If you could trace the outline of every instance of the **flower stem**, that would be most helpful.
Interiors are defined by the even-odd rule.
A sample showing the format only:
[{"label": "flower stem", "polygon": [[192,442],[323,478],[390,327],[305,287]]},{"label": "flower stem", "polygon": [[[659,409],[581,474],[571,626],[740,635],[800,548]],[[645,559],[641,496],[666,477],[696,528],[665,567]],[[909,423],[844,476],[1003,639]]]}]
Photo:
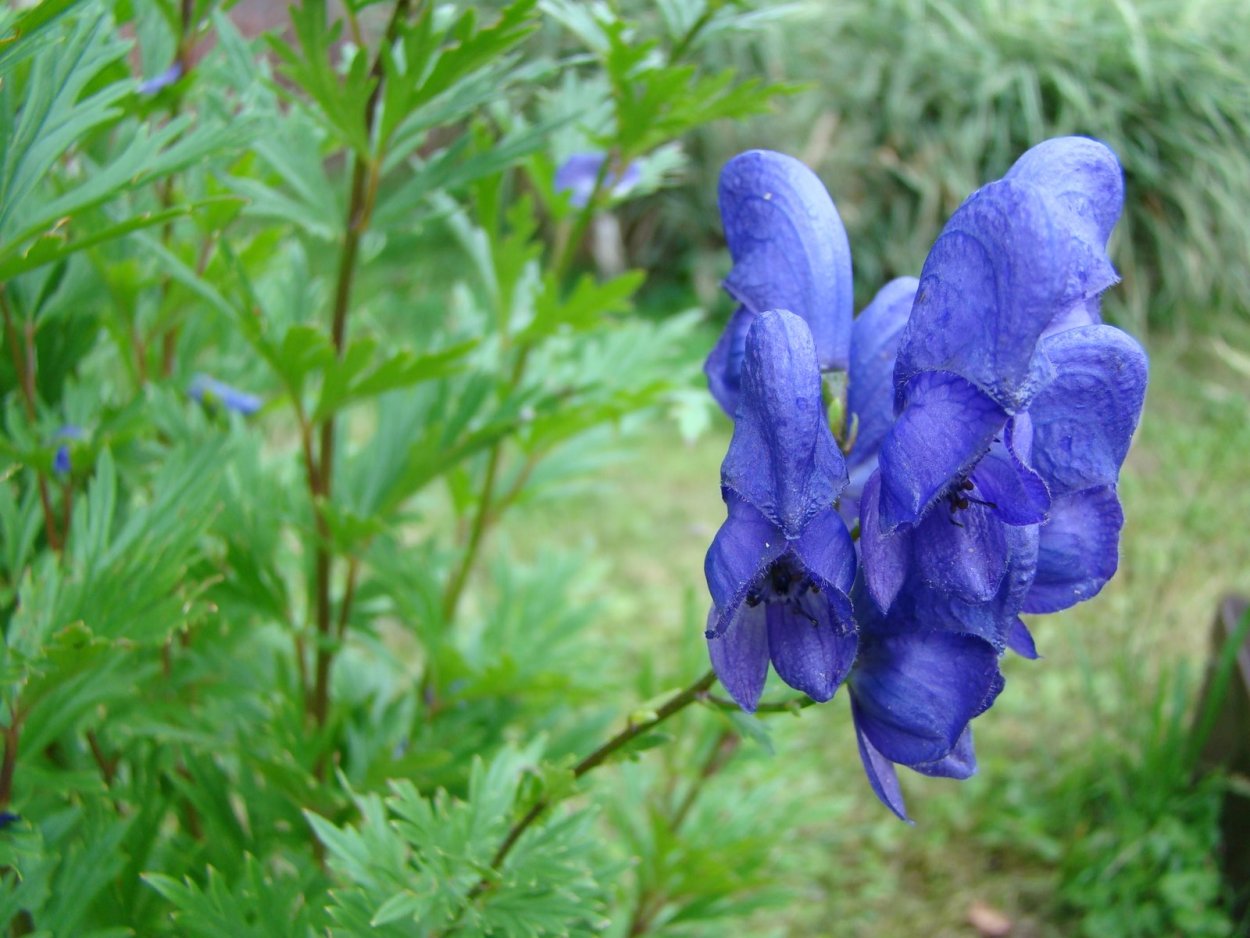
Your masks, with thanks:
[{"label": "flower stem", "polygon": [[[332,613],[330,581],[333,568],[333,557],[329,526],[323,505],[331,497],[335,442],[335,416],[331,414],[321,422],[318,453],[314,456],[309,445],[304,448],[317,534],[314,595],[317,638],[313,684],[308,706],[310,714],[318,726],[324,726],[328,715],[330,673],[337,644]],[[375,202],[381,173],[382,155],[357,153],[353,157],[352,178],[334,297],[331,334],[336,354],[341,358],[346,342],[347,323],[361,239],[368,228]],[[371,71],[376,83],[366,104],[366,128],[371,135],[376,120],[383,79],[383,56],[380,49],[374,58]],[[397,0],[382,43],[383,49],[393,44],[409,12],[410,0]],[[354,591],[355,573],[352,567],[343,601],[346,607]],[[348,609],[340,610],[340,619],[346,624]],[[318,771],[324,768],[324,762],[319,762]]]},{"label": "flower stem", "polygon": [[[756,713],[773,713],[796,712],[818,703],[809,697],[803,696],[784,701],[768,702],[758,704],[755,710]],[[702,696],[702,701],[719,709],[729,711],[740,711],[741,707],[733,700],[708,693]]]},{"label": "flower stem", "polygon": [[[656,710],[653,718],[637,723],[632,722],[579,762],[573,769],[573,777],[577,779],[603,764],[616,752],[693,703],[699,702],[716,679],[714,672],[709,670],[695,682],[677,693]],[[554,803],[549,799],[540,799],[513,825],[491,861],[491,868],[498,870],[523,833]],[[476,896],[488,887],[487,880],[481,880],[471,895]]]},{"label": "flower stem", "polygon": [[[14,316],[4,288],[0,284],[0,310],[3,316],[6,343],[9,347],[27,418],[33,427],[37,419],[37,414],[35,377],[37,372],[37,354],[33,322],[27,322],[23,331],[24,341],[19,338]],[[58,554],[62,550],[62,538],[58,531],[47,480],[42,471],[36,470],[37,483],[48,545]]]},{"label": "flower stem", "polygon": [[25,714],[20,712],[15,706],[11,706],[9,725],[0,730],[0,737],[3,741],[3,755],[0,761],[0,809],[6,808],[10,803],[23,719]]},{"label": "flower stem", "polygon": [[[684,795],[667,819],[667,825],[670,836],[677,834],[684,823],[707,782],[728,763],[737,749],[740,738],[732,729],[725,728],[717,737],[699,773],[690,783]],[[663,908],[667,898],[663,890],[641,887],[626,935],[637,936],[648,933],[655,917]]]}]

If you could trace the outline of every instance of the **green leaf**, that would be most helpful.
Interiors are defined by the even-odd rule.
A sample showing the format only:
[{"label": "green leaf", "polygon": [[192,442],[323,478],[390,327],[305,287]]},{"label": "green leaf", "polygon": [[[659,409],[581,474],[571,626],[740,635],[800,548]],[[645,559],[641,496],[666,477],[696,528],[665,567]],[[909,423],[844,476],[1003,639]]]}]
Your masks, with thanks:
[{"label": "green leaf", "polygon": [[116,223],[96,228],[81,236],[73,237],[67,228],[56,227],[42,234],[19,254],[0,250],[0,266],[0,279],[9,279],[27,271],[61,260],[77,252],[124,236],[134,232],[185,217],[214,204],[238,201],[227,197],[182,204],[165,210],[145,212]]},{"label": "green leaf", "polygon": [[[342,79],[333,70],[332,47],[337,40],[343,21],[328,26],[324,2],[310,2],[291,7],[291,22],[297,45],[292,47],[273,34],[265,35],[281,63],[283,73],[311,99],[310,113],[342,144],[354,151],[358,158],[369,158],[370,142],[366,124],[366,108],[375,80],[371,75],[367,49],[356,49]],[[284,88],[280,92],[306,104]]]},{"label": "green leaf", "polygon": [[370,337],[362,337],[350,343],[341,357],[326,367],[319,400],[311,419],[319,421],[347,405],[391,391],[449,375],[461,368],[461,360],[478,344],[476,340],[462,342],[437,352],[419,355],[404,350],[377,359],[378,341]]},{"label": "green leaf", "polygon": [[[410,152],[419,142],[421,133],[431,126],[454,123],[469,115],[485,101],[482,95],[487,76],[496,96],[506,84],[512,61],[504,54],[537,28],[538,22],[532,15],[537,0],[518,0],[504,9],[491,26],[478,30],[474,8],[464,11],[440,39],[433,32],[434,13],[427,5],[416,23],[402,31],[398,45],[402,55],[385,49],[382,58],[384,70],[383,104],[378,130],[379,146],[383,152],[393,147],[402,154]],[[421,114],[428,105],[437,105],[437,116]]]},{"label": "green leaf", "polygon": [[[131,89],[124,83],[110,83],[79,101],[82,92],[102,70],[125,55],[126,45],[111,35],[109,19],[102,10],[97,9],[94,16],[84,16],[74,25],[72,34],[61,40],[61,49],[36,59],[24,88],[14,125],[0,126],[0,232],[7,232],[37,185],[45,178],[62,153],[96,127],[114,121],[121,112],[115,105]],[[45,213],[55,220],[57,213]],[[48,226],[33,225],[38,230]]]},{"label": "green leaf", "polygon": [[582,275],[577,281],[572,291],[562,298],[560,287],[552,274],[544,280],[544,288],[536,300],[534,318],[518,336],[518,342],[534,343],[560,330],[583,331],[599,324],[603,318],[612,314],[629,312],[632,308],[632,297],[643,284],[646,276],[644,271],[631,271],[601,283],[589,274]]},{"label": "green leaf", "polygon": [[51,27],[85,0],[44,0],[16,15],[15,19],[0,22],[0,28],[5,32],[0,38],[0,81],[13,70],[16,65],[41,49],[51,38]]}]

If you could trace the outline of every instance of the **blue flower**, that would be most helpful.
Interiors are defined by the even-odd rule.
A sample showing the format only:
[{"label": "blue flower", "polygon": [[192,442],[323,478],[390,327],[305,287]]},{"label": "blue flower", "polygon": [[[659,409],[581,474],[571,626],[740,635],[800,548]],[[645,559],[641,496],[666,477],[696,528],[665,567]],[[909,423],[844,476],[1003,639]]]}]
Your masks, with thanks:
[{"label": "blue flower", "polygon": [[817,176],[798,159],[776,152],[756,149],[734,157],[722,170],[719,185],[719,204],[727,242],[734,264],[723,286],[739,305],[726,329],[704,365],[712,395],[730,416],[736,412],[746,335],[755,317],[770,309],[786,309],[804,319],[813,337],[821,372],[848,367],[853,303],[850,252],[845,232],[833,201]]},{"label": "blue flower", "polygon": [[894,766],[899,763],[925,775],[965,779],[977,770],[969,722],[990,707],[1004,686],[994,645],[974,635],[931,627],[921,617],[897,604],[888,616],[882,615],[861,588],[855,591],[855,606],[860,628],[859,656],[847,681],[861,760],[873,790],[881,800],[903,820],[908,820]]},{"label": "blue flower", "polygon": [[862,555],[869,593],[886,612],[904,588],[951,628],[973,631],[1001,646],[1016,636],[1026,648],[1016,613],[1057,603],[1057,590],[1074,602],[1094,594],[1114,571],[1120,521],[1113,486],[1143,403],[1147,359],[1137,343],[1120,331],[1097,323],[1099,293],[1117,279],[1104,248],[1120,204],[1119,166],[1110,150],[1086,138],[1061,138],[1032,149],[1004,178],[975,192],[953,216],[926,260],[918,292],[899,349],[893,377],[895,422],[880,443],[878,474],[867,482],[861,507]]},{"label": "blue flower", "polygon": [[183,74],[183,66],[180,61],[176,61],[166,69],[155,76],[140,83],[137,90],[140,95],[153,95],[162,89],[176,82]]},{"label": "blue flower", "polygon": [[[573,153],[557,170],[553,182],[556,192],[570,192],[570,201],[573,206],[580,208],[585,206],[593,193],[594,185],[607,155],[600,152]],[[624,196],[642,181],[641,165],[636,161],[631,161],[618,179],[615,172],[609,169],[604,178],[604,185],[609,188],[613,196],[619,198]]]},{"label": "blue flower", "polygon": [[894,421],[893,402],[894,398],[893,373],[897,352],[919,283],[915,277],[900,277],[886,284],[855,320],[852,327],[848,376],[846,424],[844,438],[852,444],[846,456],[849,482],[840,499],[839,510],[849,525],[858,519],[860,498],[867,480],[876,469],[878,452]]},{"label": "blue flower", "polygon": [[15,813],[7,811],[0,811],[0,831],[1,831],[21,820],[21,816]]},{"label": "blue flower", "polygon": [[771,663],[784,682],[820,701],[831,699],[852,665],[857,647],[856,628],[849,595],[856,571],[854,545],[833,504],[846,483],[846,466],[828,427],[814,342],[804,321],[788,311],[767,311],[756,317],[746,336],[734,433],[722,467],[721,482],[729,514],[709,549],[704,568],[713,601],[706,632],[713,666],[730,695],[747,711],[755,710]]},{"label": "blue flower", "polygon": [[[69,442],[63,442],[57,446],[53,460],[53,471],[59,475],[68,475],[71,470],[71,448]],[[80,440],[84,438],[85,434],[82,428],[71,424],[67,424],[59,429],[55,435],[57,439],[66,440]]]},{"label": "blue flower", "polygon": [[196,374],[188,389],[188,394],[194,399],[206,405],[217,405],[246,416],[256,413],[263,404],[263,400],[257,396],[237,389],[229,385],[203,374]]}]

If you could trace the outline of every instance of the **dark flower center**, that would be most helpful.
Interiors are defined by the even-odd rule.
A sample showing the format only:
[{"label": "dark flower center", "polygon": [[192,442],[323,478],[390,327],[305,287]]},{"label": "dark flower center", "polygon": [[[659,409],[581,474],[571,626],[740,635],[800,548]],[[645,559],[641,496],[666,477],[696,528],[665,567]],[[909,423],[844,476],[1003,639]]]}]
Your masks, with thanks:
[{"label": "dark flower center", "polygon": [[751,607],[758,606],[761,602],[780,603],[798,608],[799,600],[808,593],[816,594],[820,593],[820,587],[805,571],[791,554],[784,554],[772,563],[760,581],[750,589],[745,599],[746,604]]},{"label": "dark flower center", "polygon": [[950,492],[947,496],[947,500],[950,510],[952,524],[963,527],[955,518],[956,511],[968,509],[972,505],[979,505],[991,509],[997,509],[996,503],[971,496],[969,493],[975,489],[975,485],[971,479],[963,478]]}]

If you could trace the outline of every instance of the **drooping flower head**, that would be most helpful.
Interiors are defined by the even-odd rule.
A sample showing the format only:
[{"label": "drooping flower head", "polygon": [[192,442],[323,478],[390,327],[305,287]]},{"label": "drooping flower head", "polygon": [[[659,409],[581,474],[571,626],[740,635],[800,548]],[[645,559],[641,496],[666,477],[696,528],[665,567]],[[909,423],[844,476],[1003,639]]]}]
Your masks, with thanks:
[{"label": "drooping flower head", "polygon": [[845,369],[848,365],[853,301],[849,244],[835,205],[818,177],[800,160],[774,151],[752,150],[732,158],[722,170],[719,185],[719,203],[726,239],[734,264],[723,286],[739,306],[705,364],[710,390],[723,409],[732,416],[736,412],[746,335],[755,317],[768,310],[785,309],[801,317],[812,334],[820,371]]},{"label": "drooping flower head", "polygon": [[[847,683],[862,761],[874,792],[906,820],[896,765],[930,775],[965,778],[977,769],[970,722],[992,705],[1003,686],[998,660],[1005,649],[1038,657],[1021,613],[1056,611],[1095,594],[1115,571],[1122,518],[1115,483],[1143,405],[1147,356],[1130,336],[1100,322],[1099,294],[1118,279],[1105,250],[1124,197],[1119,164],[1106,146],[1085,138],[1059,138],[1029,150],[1004,178],[975,192],[951,218],[927,259],[920,278],[888,283],[850,327],[849,263],[815,263],[833,229],[841,246],[846,240],[818,181],[799,164],[777,154],[744,154],[727,167],[721,181],[722,213],[735,266],[725,286],[741,305],[705,366],[712,392],[735,419],[734,436],[721,473],[728,513],[704,564],[713,600],[706,634],[715,672],[740,706],[755,709],[771,663],[785,682],[821,701]],[[844,461],[830,434],[819,387],[834,346],[850,353]],[[835,309],[850,338],[822,344],[820,310]],[[858,564],[843,519],[860,527]]]},{"label": "drooping flower head", "polygon": [[[912,597],[928,595],[928,612],[951,625],[1006,644],[1037,578],[1080,582],[1071,595],[1091,596],[1113,571],[1120,516],[1107,502],[1141,407],[1146,377],[1145,354],[1126,334],[1105,325],[1065,326],[1097,317],[1098,294],[1117,279],[1104,248],[1122,199],[1118,162],[1105,146],[1084,138],[1060,138],[1029,151],[1005,178],[974,193],[950,220],[926,261],[912,312],[901,341],[893,377],[896,420],[880,445],[879,474],[865,489],[862,552],[869,591],[883,610],[888,610],[905,585],[918,578]],[[1098,472],[1074,472],[1072,497],[1096,515],[1050,525],[1058,468],[1074,461],[1098,465]],[[1072,424],[1064,415],[1075,410],[1083,417],[1087,441],[1074,445],[1036,427]],[[1066,548],[1070,559],[1076,540],[1092,552],[1062,573],[1053,561]],[[1064,547],[1040,548],[1039,539],[1054,540],[1063,531]],[[1076,358],[1085,364],[1080,376],[1069,373]]]},{"label": "drooping flower head", "polygon": [[771,663],[783,681],[819,701],[831,698],[853,664],[857,642],[853,611],[848,595],[856,574],[855,553],[848,531],[832,505],[847,482],[845,464],[827,425],[815,346],[804,320],[781,309],[757,315],[746,337],[734,433],[721,472],[722,492],[729,514],[709,549],[704,568],[713,601],[706,630],[712,662],[723,685],[745,710],[755,710]]},{"label": "drooping flower head", "polygon": [[900,603],[887,615],[882,615],[862,588],[856,587],[855,606],[861,635],[858,657],[847,681],[861,760],[873,790],[901,819],[908,820],[894,766],[898,763],[926,775],[965,779],[977,771],[969,722],[990,707],[1004,686],[994,645],[978,636],[931,626],[924,616]]},{"label": "drooping flower head", "polygon": [[[1120,169],[1110,150],[1086,138],[1061,138],[1030,149],[1003,179],[974,193],[950,220],[925,263],[910,317],[898,340],[892,379],[894,421],[885,417],[879,395],[881,361],[852,354],[851,395],[859,383],[872,400],[849,409],[870,429],[852,463],[879,467],[864,484],[860,505],[862,586],[855,594],[861,651],[848,681],[863,765],[875,792],[897,815],[907,818],[895,769],[899,763],[923,774],[965,778],[976,769],[969,722],[991,704],[1002,687],[996,657],[1006,646],[1029,658],[1038,655],[1019,613],[1056,611],[1095,594],[1115,571],[1121,516],[1114,487],[1143,403],[1147,360],[1139,345],[1122,331],[1100,324],[1099,294],[1117,278],[1104,249],[1123,200]],[[888,356],[888,325],[876,341]]]}]

